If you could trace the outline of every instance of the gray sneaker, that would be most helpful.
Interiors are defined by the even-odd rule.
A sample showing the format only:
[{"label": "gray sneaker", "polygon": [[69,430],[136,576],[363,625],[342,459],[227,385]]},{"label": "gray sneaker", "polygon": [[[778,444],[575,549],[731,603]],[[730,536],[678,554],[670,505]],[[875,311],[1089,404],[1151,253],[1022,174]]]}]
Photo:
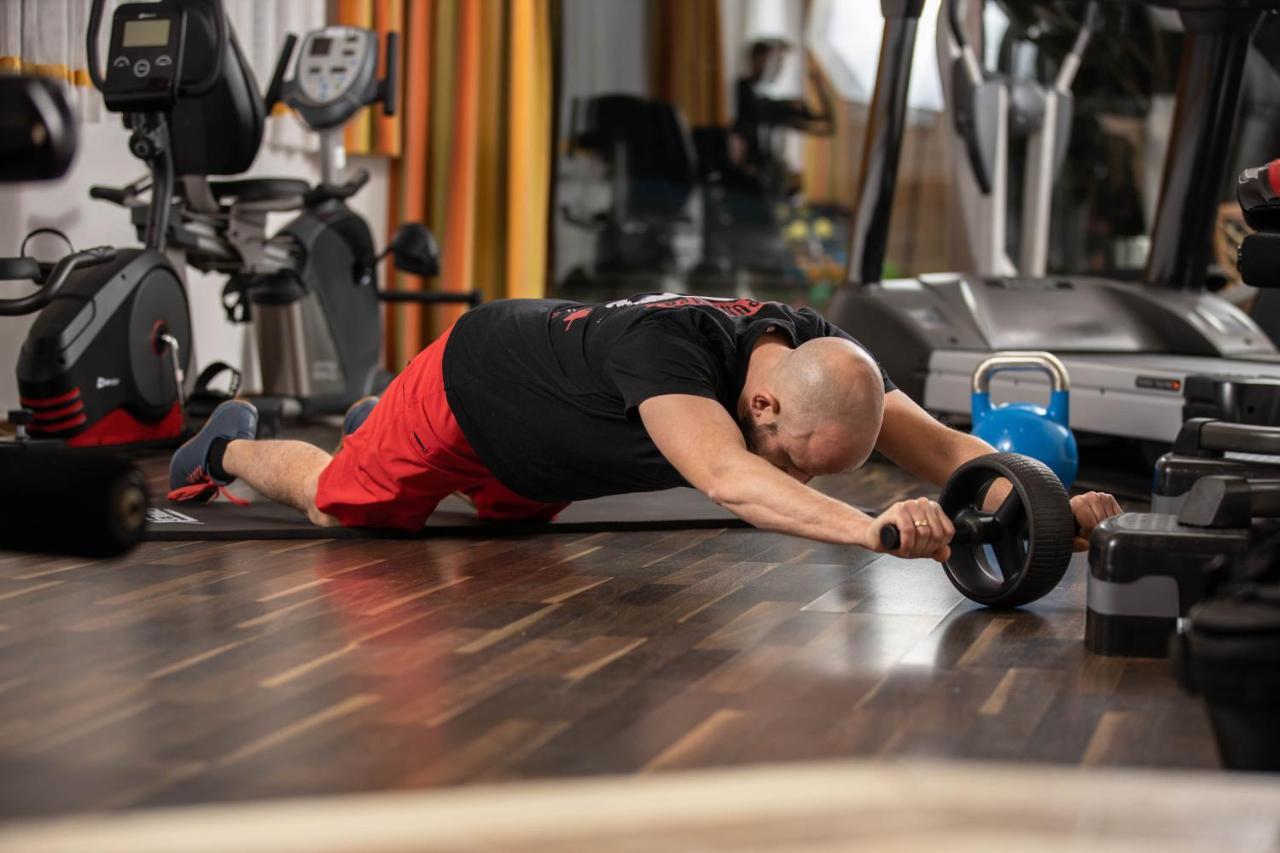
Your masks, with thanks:
[{"label": "gray sneaker", "polygon": [[237,399],[224,402],[214,410],[201,430],[174,453],[170,467],[170,500],[210,500],[231,482],[218,480],[208,472],[208,456],[212,443],[219,438],[231,440],[256,438],[258,410],[249,402]]},{"label": "gray sneaker", "polygon": [[344,437],[353,434],[367,419],[379,401],[380,397],[371,395],[358,400],[350,406],[344,416],[342,433]]}]

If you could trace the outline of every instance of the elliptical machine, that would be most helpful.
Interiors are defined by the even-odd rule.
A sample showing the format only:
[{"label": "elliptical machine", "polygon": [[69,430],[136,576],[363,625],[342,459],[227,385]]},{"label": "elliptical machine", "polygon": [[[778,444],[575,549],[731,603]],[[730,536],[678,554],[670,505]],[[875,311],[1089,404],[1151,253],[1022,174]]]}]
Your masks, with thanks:
[{"label": "elliptical machine", "polygon": [[[1015,55],[1011,73],[994,73],[983,68],[977,52],[965,34],[963,22],[966,0],[944,0],[946,25],[938,27],[939,67],[951,69],[947,99],[963,157],[957,156],[968,167],[956,170],[961,208],[974,213],[961,224],[967,230],[976,274],[1044,276],[1047,270],[1050,219],[1054,186],[1065,160],[1072,129],[1073,83],[1094,31],[1100,26],[1101,9],[1096,0],[1086,5],[1076,38],[1048,84],[1034,77],[1034,61]],[[1025,141],[1026,158],[1023,178],[1018,263],[1009,258],[1007,239],[1011,146],[1015,141]]]},{"label": "elliptical machine", "polygon": [[91,10],[87,46],[90,74],[109,111],[123,114],[132,153],[147,164],[153,192],[144,216],[143,248],[117,249],[104,247],[71,253],[50,267],[25,257],[5,259],[0,269],[7,280],[31,280],[40,287],[21,298],[0,300],[0,316],[39,313],[20,352],[17,373],[20,401],[25,410],[14,417],[35,437],[65,440],[71,446],[121,445],[178,439],[184,430],[182,384],[191,356],[192,327],[181,273],[168,256],[167,234],[175,175],[195,170],[232,174],[248,166],[241,149],[187,145],[187,138],[222,115],[224,102],[242,95],[243,82],[224,73],[239,52],[219,4],[167,1],[119,6],[114,15],[105,77],[100,67],[98,38],[106,0],[95,0]]}]

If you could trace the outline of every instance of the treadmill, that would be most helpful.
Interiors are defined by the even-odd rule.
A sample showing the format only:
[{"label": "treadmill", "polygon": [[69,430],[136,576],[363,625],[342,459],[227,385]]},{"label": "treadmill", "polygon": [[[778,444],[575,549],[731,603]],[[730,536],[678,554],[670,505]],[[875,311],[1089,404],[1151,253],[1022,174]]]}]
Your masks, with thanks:
[{"label": "treadmill", "polygon": [[[1265,14],[1280,7],[1280,0],[1156,0],[1149,4],[1177,9],[1186,31],[1174,119],[1144,281],[1136,284],[1093,277],[994,275],[943,273],[896,280],[881,280],[906,117],[911,64],[923,0],[880,0],[885,24],[875,90],[869,115],[846,280],[828,305],[827,318],[860,339],[878,358],[898,387],[933,413],[968,417],[973,370],[995,350],[1049,350],[1067,365],[1072,389],[1071,426],[1078,431],[1171,444],[1192,402],[1183,396],[1188,386],[1196,388],[1196,414],[1246,422],[1266,422],[1280,399],[1280,356],[1270,338],[1241,309],[1204,291],[1220,189],[1225,183],[1251,35]],[[1004,372],[991,383],[997,400],[1048,394],[1044,378],[1032,373]]]}]

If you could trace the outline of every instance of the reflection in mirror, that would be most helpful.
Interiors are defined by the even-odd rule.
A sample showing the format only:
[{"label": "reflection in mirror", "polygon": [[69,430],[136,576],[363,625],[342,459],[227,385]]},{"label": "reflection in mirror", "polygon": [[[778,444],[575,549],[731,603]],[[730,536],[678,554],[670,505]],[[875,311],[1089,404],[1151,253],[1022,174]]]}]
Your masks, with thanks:
[{"label": "reflection in mirror", "polygon": [[[883,26],[879,2],[856,0],[562,0],[551,245],[555,296],[583,301],[606,300],[643,292],[673,291],[779,300],[821,308],[845,278],[850,230],[861,173],[868,107],[873,94]],[[1172,67],[1170,37],[1140,10],[1116,5],[1109,10],[1075,81],[1075,118],[1048,220],[1049,272],[1103,272],[1142,260],[1144,182],[1169,115],[1157,108]],[[886,277],[986,268],[978,248],[1003,237],[1003,254],[1017,258],[1021,235],[1024,142],[1010,143],[1006,204],[983,206],[973,193],[974,177],[951,104],[956,54],[947,39],[939,2],[926,2],[915,45],[907,122],[885,268]],[[1058,0],[1013,4],[991,0],[963,0],[958,7],[978,60],[988,72],[1052,80],[1080,25],[1080,4]]]}]

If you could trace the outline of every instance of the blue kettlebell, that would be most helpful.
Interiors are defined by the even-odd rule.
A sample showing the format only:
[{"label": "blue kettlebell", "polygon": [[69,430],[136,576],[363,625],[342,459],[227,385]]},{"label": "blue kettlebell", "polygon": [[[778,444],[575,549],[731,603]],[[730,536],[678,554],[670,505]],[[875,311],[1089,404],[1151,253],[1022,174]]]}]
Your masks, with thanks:
[{"label": "blue kettlebell", "polygon": [[[1052,470],[1068,489],[1076,478],[1079,457],[1076,440],[1069,427],[1069,380],[1065,365],[1049,352],[1006,352],[991,356],[978,365],[973,376],[971,402],[972,434],[984,440],[1001,452],[1017,453],[1038,459]],[[991,379],[997,372],[1011,370],[1046,372],[1051,381],[1051,397],[1047,408],[1028,402],[1014,402],[992,406],[989,390]]]}]

